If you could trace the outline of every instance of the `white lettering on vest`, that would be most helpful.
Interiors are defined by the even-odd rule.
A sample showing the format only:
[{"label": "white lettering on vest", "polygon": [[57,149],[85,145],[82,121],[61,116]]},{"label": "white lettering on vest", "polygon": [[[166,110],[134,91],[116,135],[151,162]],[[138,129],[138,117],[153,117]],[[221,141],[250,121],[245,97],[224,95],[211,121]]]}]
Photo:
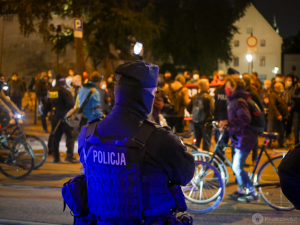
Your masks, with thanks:
[{"label": "white lettering on vest", "polygon": [[108,163],[105,161],[105,152],[103,152],[103,163],[106,164]]},{"label": "white lettering on vest", "polygon": [[218,100],[227,100],[227,95],[223,94],[218,94]]},{"label": "white lettering on vest", "polygon": [[116,152],[93,150],[93,162],[96,163],[110,165],[122,166],[126,166],[126,157],[125,153],[121,152]]},{"label": "white lettering on vest", "polygon": [[121,166],[123,162],[126,167],[126,162],[125,157],[123,152],[121,155],[121,160],[120,164]]},{"label": "white lettering on vest", "polygon": [[115,164],[115,160],[113,159],[113,155],[115,158],[115,153],[113,152],[112,151],[110,157],[111,165],[114,165]]},{"label": "white lettering on vest", "polygon": [[93,162],[95,162],[95,158],[97,157],[97,151],[94,150],[93,153]]},{"label": "white lettering on vest", "polygon": [[[98,153],[98,162],[101,163],[102,163],[102,152],[100,150]],[[100,161],[100,159],[101,159],[101,160]]]}]

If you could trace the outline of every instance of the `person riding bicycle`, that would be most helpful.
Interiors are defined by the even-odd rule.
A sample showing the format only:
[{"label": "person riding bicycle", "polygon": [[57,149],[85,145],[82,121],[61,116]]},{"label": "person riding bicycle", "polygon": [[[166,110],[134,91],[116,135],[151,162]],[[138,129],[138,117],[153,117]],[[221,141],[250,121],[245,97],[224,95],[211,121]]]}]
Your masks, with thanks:
[{"label": "person riding bicycle", "polygon": [[[116,69],[115,102],[112,112],[102,120],[97,119],[89,122],[87,126],[82,127],[78,140],[80,159],[84,166],[84,172],[87,178],[89,211],[97,217],[97,224],[113,225],[120,224],[127,224],[138,225],[144,220],[144,224],[148,224],[166,218],[164,217],[170,215],[170,210],[177,207],[177,203],[185,210],[186,206],[181,188],[177,185],[186,185],[192,178],[194,174],[194,158],[188,152],[182,141],[167,127],[161,127],[146,120],[152,109],[157,82],[159,68],[155,65],[141,61],[123,63]],[[138,150],[135,148],[143,148]]]},{"label": "person riding bicycle", "polygon": [[[255,201],[259,200],[259,196],[254,187],[252,182],[245,171],[244,171],[243,167],[248,156],[252,149],[254,149],[257,145],[257,134],[253,131],[249,125],[251,121],[251,116],[248,105],[247,100],[249,93],[245,91],[245,84],[243,80],[235,76],[231,76],[226,79],[225,87],[225,91],[227,95],[229,100],[228,115],[228,122],[222,123],[222,121],[220,122],[220,126],[225,129],[226,125],[229,132],[233,147],[233,158],[232,169],[236,176],[238,187],[237,191],[229,196],[231,198],[240,201],[247,201],[247,202],[255,200]],[[249,194],[246,194],[244,187],[249,190]]]},{"label": "person riding bicycle", "polygon": [[9,123],[11,119],[12,119],[14,114],[19,114],[24,115],[24,112],[21,112],[15,104],[5,95],[3,91],[3,87],[6,86],[6,83],[2,81],[0,81],[0,121],[1,127],[6,127]]}]

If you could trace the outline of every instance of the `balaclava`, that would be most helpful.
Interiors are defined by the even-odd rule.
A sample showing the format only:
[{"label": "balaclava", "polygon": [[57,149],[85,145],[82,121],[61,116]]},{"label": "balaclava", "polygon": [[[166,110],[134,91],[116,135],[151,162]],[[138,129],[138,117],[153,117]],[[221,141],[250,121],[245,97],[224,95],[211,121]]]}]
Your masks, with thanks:
[{"label": "balaclava", "polygon": [[157,87],[157,82],[159,70],[158,66],[153,64],[142,61],[136,61],[132,62],[128,62],[119,66],[115,71],[116,83],[114,88],[115,96],[115,105],[128,107],[132,109],[143,119],[147,119],[149,114],[151,113],[154,99],[154,93],[152,94],[149,89]]}]

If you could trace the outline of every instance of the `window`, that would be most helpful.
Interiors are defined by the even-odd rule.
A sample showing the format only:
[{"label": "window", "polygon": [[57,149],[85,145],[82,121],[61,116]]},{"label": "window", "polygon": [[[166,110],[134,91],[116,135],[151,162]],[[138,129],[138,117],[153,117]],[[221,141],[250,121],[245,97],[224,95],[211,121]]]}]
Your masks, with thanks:
[{"label": "window", "polygon": [[234,47],[239,47],[239,40],[235,40],[234,43]]},{"label": "window", "polygon": [[264,47],[266,44],[265,40],[263,39],[261,40],[260,41],[260,46]]},{"label": "window", "polygon": [[239,57],[234,57],[233,59],[234,63],[234,67],[238,67],[239,65]]},{"label": "window", "polygon": [[267,78],[267,76],[265,75],[258,75],[258,79],[262,82],[260,83],[264,83],[264,82]]},{"label": "window", "polygon": [[260,66],[264,67],[265,66],[266,58],[267,57],[263,56],[261,57],[260,58]]},{"label": "window", "polygon": [[248,27],[247,30],[247,34],[252,34],[253,30],[252,31],[252,27]]}]

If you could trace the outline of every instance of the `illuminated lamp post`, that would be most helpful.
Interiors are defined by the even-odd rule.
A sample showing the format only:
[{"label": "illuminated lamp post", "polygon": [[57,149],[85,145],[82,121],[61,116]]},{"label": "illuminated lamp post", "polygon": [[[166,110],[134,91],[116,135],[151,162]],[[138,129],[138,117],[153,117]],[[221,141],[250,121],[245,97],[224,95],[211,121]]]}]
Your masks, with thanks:
[{"label": "illuminated lamp post", "polygon": [[249,67],[248,65],[249,70],[248,68],[249,74],[250,75],[251,75],[253,71],[251,70],[253,70],[252,66],[253,58],[252,54],[248,54],[246,55],[246,59],[248,62]]}]

